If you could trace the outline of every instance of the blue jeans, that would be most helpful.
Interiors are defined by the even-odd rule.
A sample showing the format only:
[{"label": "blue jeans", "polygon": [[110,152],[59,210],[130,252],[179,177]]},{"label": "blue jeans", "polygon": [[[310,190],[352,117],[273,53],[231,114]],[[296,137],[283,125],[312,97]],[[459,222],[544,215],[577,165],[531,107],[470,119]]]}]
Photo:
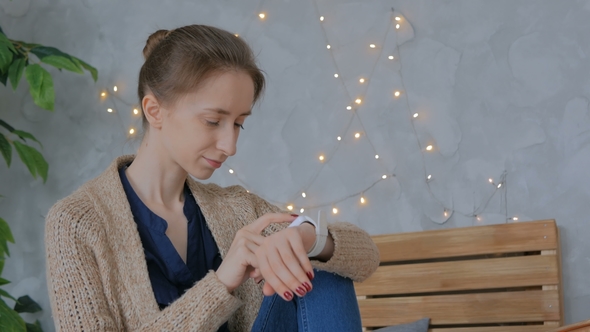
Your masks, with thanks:
[{"label": "blue jeans", "polygon": [[346,332],[357,332],[362,330],[360,314],[353,283],[350,279],[324,271],[314,270],[313,289],[303,297],[294,296],[293,301],[286,301],[277,295],[264,298],[257,318],[253,325],[252,332],[327,332],[331,331]]}]

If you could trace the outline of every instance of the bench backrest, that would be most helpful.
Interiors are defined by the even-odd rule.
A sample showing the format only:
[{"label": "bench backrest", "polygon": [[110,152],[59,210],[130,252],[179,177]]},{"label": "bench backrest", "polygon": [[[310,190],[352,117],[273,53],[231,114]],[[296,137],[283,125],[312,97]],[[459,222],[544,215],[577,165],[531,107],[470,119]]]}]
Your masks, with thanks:
[{"label": "bench backrest", "polygon": [[549,331],[563,324],[561,274],[558,230],[554,219],[530,222],[514,222],[505,224],[374,236],[374,240],[380,250],[381,264],[377,271],[365,282],[355,284],[363,325],[368,330],[380,327],[406,323],[426,317],[431,318],[431,332]]}]

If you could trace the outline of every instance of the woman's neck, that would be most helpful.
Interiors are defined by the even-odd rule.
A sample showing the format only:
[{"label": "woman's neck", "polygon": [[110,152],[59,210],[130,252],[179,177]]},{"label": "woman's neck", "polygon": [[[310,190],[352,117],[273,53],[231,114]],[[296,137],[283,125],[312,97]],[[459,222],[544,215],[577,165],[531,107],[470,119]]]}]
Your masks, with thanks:
[{"label": "woman's neck", "polygon": [[127,176],[134,190],[143,201],[157,204],[161,204],[166,207],[172,207],[184,200],[183,191],[184,186],[188,173],[177,164],[170,158],[166,150],[158,143],[146,136],[142,142],[135,159],[126,171]]}]

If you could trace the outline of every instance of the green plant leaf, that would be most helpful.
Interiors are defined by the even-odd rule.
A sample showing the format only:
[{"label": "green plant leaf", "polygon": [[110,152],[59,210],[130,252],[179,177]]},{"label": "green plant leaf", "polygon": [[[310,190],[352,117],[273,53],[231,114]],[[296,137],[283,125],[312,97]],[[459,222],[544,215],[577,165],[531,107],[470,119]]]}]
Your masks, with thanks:
[{"label": "green plant leaf", "polygon": [[15,129],[11,126],[2,120],[0,118],[0,126],[4,127],[5,128],[10,132],[13,132]]},{"label": "green plant leaf", "polygon": [[14,243],[14,239],[9,226],[7,222],[4,219],[0,218],[0,240],[5,240]]},{"label": "green plant leaf", "polygon": [[4,135],[0,133],[0,152],[4,158],[6,162],[8,167],[10,167],[12,154],[12,147],[9,142]]},{"label": "green plant leaf", "polygon": [[46,181],[48,172],[48,165],[41,153],[34,148],[28,145],[22,143],[18,141],[12,141],[19,156],[23,162],[27,167],[34,178],[36,178],[37,174],[43,178],[44,182]]},{"label": "green plant leaf", "polygon": [[0,278],[0,286],[5,285],[10,283],[10,281],[1,277]]},{"label": "green plant leaf", "polygon": [[26,67],[25,75],[30,87],[30,93],[35,103],[42,108],[52,111],[54,110],[54,106],[55,96],[52,77],[49,72],[37,64],[33,64]]},{"label": "green plant leaf", "polygon": [[34,54],[41,60],[46,57],[54,55],[55,56],[59,56],[64,57],[69,59],[72,57],[66,53],[63,52],[58,49],[53,47],[43,46],[38,46],[31,49],[30,52]]},{"label": "green plant leaf", "polygon": [[36,142],[42,147],[42,146],[41,142],[36,139],[33,135],[27,132],[20,130],[14,130],[12,133],[19,136],[24,142],[26,139],[30,139]]},{"label": "green plant leaf", "polygon": [[17,303],[15,305],[14,310],[19,313],[33,313],[41,311],[42,309],[38,304],[27,295],[20,297],[17,299]]},{"label": "green plant leaf", "polygon": [[80,59],[75,57],[71,57],[74,62],[78,62],[82,68],[83,68],[90,72],[94,82],[96,82],[98,78],[98,73],[97,69],[93,67],[87,63]]},{"label": "green plant leaf", "polygon": [[0,331],[11,332],[26,332],[26,326],[24,321],[17,312],[12,309],[0,298]]},{"label": "green plant leaf", "polygon": [[14,60],[12,64],[10,66],[8,72],[8,76],[13,87],[13,90],[16,90],[17,87],[23,74],[24,69],[26,64],[26,60],[23,58],[19,58],[15,60]]},{"label": "green plant leaf", "polygon": [[37,319],[34,324],[26,323],[26,331],[29,332],[43,332],[43,330],[41,326],[41,324]]},{"label": "green plant leaf", "polygon": [[8,37],[2,32],[0,32],[0,45],[4,45],[9,48],[12,52],[17,53],[12,41],[8,39]]},{"label": "green plant leaf", "polygon": [[41,60],[42,62],[53,66],[59,69],[65,69],[77,73],[82,74],[84,73],[82,69],[81,64],[72,61],[70,57],[66,57],[57,55],[50,55],[42,58]]},{"label": "green plant leaf", "polygon": [[[13,54],[8,47],[4,44],[0,42],[0,72],[5,73],[7,73],[7,71],[13,59]],[[0,36],[4,36],[1,33]]]},{"label": "green plant leaf", "polygon": [[2,258],[0,258],[0,274],[1,276],[3,269],[5,260],[2,256]]},{"label": "green plant leaf", "polygon": [[10,299],[16,302],[18,300],[15,298],[6,291],[2,289],[0,289],[0,296],[2,296]]},{"label": "green plant leaf", "polygon": [[6,86],[8,79],[8,72],[6,73],[1,73],[0,71],[0,83],[1,83]]}]

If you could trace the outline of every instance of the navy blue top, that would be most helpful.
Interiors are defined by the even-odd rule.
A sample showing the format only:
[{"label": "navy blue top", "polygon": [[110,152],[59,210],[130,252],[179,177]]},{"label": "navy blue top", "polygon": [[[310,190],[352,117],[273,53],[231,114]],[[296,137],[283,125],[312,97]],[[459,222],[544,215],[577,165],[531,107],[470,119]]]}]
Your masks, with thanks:
[{"label": "navy blue top", "polygon": [[[217,270],[222,261],[217,245],[206,223],[205,219],[190,190],[185,183],[184,190],[184,213],[188,221],[187,227],[188,233],[186,265],[176,250],[173,244],[165,233],[168,225],[166,221],[151,211],[139,198],[128,181],[125,171],[126,167],[122,167],[119,171],[121,181],[130,205],[139,233],[142,242],[147,263],[148,271],[155,297],[160,309],[163,309],[181,296],[198,281],[202,279],[210,270]],[[230,332],[226,323],[220,327],[219,332]]]}]

